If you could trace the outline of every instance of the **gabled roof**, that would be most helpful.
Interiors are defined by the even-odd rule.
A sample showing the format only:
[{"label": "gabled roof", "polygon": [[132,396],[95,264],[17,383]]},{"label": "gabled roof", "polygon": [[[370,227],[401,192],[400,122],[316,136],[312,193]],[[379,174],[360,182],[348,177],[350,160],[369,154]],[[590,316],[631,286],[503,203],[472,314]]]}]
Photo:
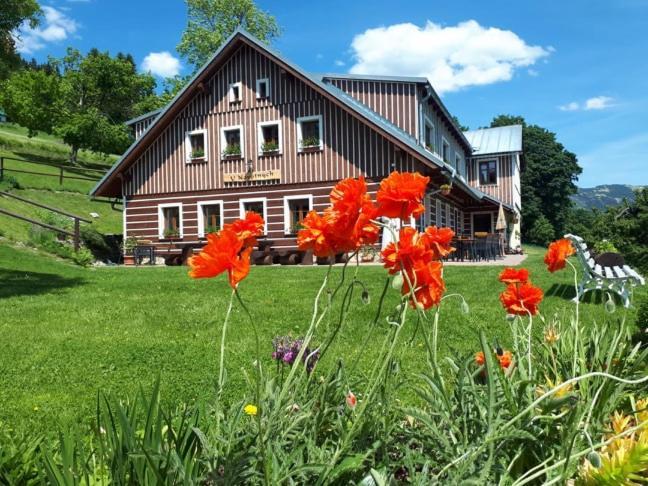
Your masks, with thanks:
[{"label": "gabled roof", "polygon": [[481,155],[511,152],[522,152],[522,125],[512,125],[499,127],[479,129],[465,132],[465,136],[469,141],[473,148],[473,155],[477,156]]},{"label": "gabled roof", "polygon": [[[91,191],[91,195],[96,195],[110,184],[118,183],[116,177],[120,170],[126,168],[137,160],[137,157],[152,137],[163,128],[165,123],[170,122],[183,107],[181,101],[185,98],[193,95],[194,89],[207,79],[210,74],[210,67],[222,56],[232,49],[236,40],[242,40],[263,51],[291,70],[299,77],[355,115],[361,118],[382,132],[395,143],[415,155],[423,162],[448,174],[454,174],[454,169],[434,154],[424,149],[412,136],[346,93],[327,82],[320,76],[313,76],[288,60],[244,30],[239,29],[233,33],[175,97],[159,113],[154,120],[143,133],[127,150]],[[458,178],[454,182],[474,198],[480,201],[486,195]],[[134,120],[148,118],[143,115]],[[151,112],[148,116],[154,116],[156,112]],[[430,87],[431,94],[436,94]]]},{"label": "gabled roof", "polygon": [[164,108],[158,108],[126,121],[125,125],[129,126],[134,124],[142,120],[148,119],[158,115],[163,109]]}]

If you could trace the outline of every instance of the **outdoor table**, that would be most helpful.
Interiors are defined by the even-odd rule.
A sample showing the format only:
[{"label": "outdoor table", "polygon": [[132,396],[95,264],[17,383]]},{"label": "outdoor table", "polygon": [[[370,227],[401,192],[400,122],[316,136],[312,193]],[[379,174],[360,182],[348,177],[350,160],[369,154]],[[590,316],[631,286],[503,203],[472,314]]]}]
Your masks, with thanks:
[{"label": "outdoor table", "polygon": [[149,258],[149,265],[155,265],[155,246],[151,245],[139,245],[134,248],[133,251],[134,260],[136,265],[141,265],[144,258],[147,257]]}]

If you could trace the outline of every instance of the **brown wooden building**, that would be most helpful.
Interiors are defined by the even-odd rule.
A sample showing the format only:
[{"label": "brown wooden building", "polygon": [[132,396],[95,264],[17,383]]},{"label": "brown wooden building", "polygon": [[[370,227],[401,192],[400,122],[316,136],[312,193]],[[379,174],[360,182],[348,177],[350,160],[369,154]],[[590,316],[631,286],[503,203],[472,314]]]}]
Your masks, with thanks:
[{"label": "brown wooden building", "polygon": [[[121,197],[124,202],[124,236],[152,241],[163,253],[179,253],[185,245],[201,244],[208,233],[241,216],[247,210],[259,211],[266,221],[266,235],[277,250],[294,248],[297,224],[309,209],[324,210],[332,186],[342,178],[365,175],[373,194],[380,180],[393,170],[416,171],[431,177],[425,217],[420,223],[449,226],[461,233],[472,233],[474,224],[491,232],[501,202],[511,222],[521,209],[512,191],[516,171],[505,164],[518,163],[517,177],[519,182],[519,153],[476,154],[470,140],[461,132],[426,78],[309,74],[245,32],[238,30],[165,108],[130,121],[136,141],[91,192],[94,196]],[[488,184],[479,184],[480,159],[486,156],[502,166],[493,178],[487,170]],[[442,197],[437,189],[443,183],[453,183],[450,194]],[[489,214],[493,224],[485,229],[483,217],[478,214]]]}]

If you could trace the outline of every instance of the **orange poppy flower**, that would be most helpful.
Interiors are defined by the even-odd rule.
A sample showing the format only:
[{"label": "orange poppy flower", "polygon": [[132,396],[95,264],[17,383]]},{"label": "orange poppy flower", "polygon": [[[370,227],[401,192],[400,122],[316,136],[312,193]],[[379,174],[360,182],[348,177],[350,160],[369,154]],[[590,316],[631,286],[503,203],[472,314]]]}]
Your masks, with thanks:
[{"label": "orange poppy flower", "polygon": [[389,269],[389,273],[393,275],[402,270],[413,267],[416,261],[428,262],[433,259],[433,255],[427,245],[427,239],[413,227],[402,227],[399,232],[399,239],[397,243],[393,242],[389,244],[382,250],[381,255],[385,268]]},{"label": "orange poppy flower", "polygon": [[326,218],[322,216],[315,211],[310,211],[305,218],[301,221],[302,229],[298,231],[297,242],[299,249],[303,251],[312,250],[314,255],[320,257],[326,257],[334,254],[333,249],[327,235],[327,231],[328,227]]},{"label": "orange poppy flower", "polygon": [[499,281],[506,284],[519,284],[528,282],[529,278],[529,271],[523,268],[519,269],[511,268],[506,268],[500,273],[499,277]]},{"label": "orange poppy flower", "polygon": [[[407,275],[412,285],[414,285],[414,297],[410,297],[410,304],[414,307],[418,304],[422,305],[423,309],[428,309],[439,304],[445,290],[445,284],[442,277],[442,266],[441,262],[435,261],[430,261],[426,263],[417,260],[411,270],[407,271]],[[404,279],[402,290],[402,295],[407,295],[410,291],[410,286],[407,279]]]},{"label": "orange poppy flower", "polygon": [[421,202],[424,196],[427,185],[430,179],[417,173],[403,172],[394,171],[386,178],[381,181],[379,189],[377,193],[378,215],[393,218],[399,218],[406,221],[410,216],[417,217],[423,213],[425,209]]},{"label": "orange poppy flower", "polygon": [[[507,369],[511,365],[513,356],[510,350],[505,351],[499,350],[499,353],[496,349],[495,353],[499,364],[502,369]],[[475,354],[475,363],[479,366],[483,366],[485,363],[485,357],[483,351],[480,351]]]},{"label": "orange poppy flower", "polygon": [[243,242],[244,246],[248,247],[257,245],[257,241],[256,237],[263,235],[264,231],[264,220],[258,213],[251,211],[247,211],[244,219],[238,219],[232,223],[224,225],[224,229],[232,230]]},{"label": "orange poppy flower", "polygon": [[357,403],[357,399],[355,395],[352,391],[349,390],[345,398],[346,403],[349,408],[353,410],[356,407]]},{"label": "orange poppy flower", "polygon": [[453,230],[446,227],[438,228],[435,226],[430,226],[425,229],[425,235],[429,248],[434,252],[434,259],[442,259],[456,250],[450,245],[455,234]]},{"label": "orange poppy flower", "polygon": [[520,315],[525,315],[530,314],[535,316],[538,312],[538,306],[543,298],[543,293],[541,289],[527,282],[520,285],[514,284],[509,284],[504,292],[500,293],[500,301],[509,314]]},{"label": "orange poppy flower", "polygon": [[551,243],[549,246],[545,256],[544,261],[547,266],[549,271],[552,273],[565,267],[567,258],[575,253],[575,250],[570,240],[566,238],[564,238]]},{"label": "orange poppy flower", "polygon": [[244,243],[233,230],[224,228],[221,232],[208,234],[208,243],[199,254],[190,258],[189,262],[190,269],[189,276],[193,278],[211,278],[227,271],[230,285],[233,289],[248,275],[250,267],[250,256],[252,252],[252,247],[243,248]]}]

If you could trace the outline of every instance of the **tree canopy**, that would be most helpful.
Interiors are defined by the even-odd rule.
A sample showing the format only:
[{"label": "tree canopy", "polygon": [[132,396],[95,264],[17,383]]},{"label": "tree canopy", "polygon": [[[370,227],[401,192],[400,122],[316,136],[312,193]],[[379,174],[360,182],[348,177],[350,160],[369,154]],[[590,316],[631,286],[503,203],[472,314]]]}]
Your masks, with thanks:
[{"label": "tree canopy", "polygon": [[242,27],[262,41],[269,43],[281,33],[275,17],[258,8],[253,0],[187,0],[188,12],[188,23],[176,50],[183,56],[197,69],[207,62],[212,55],[237,28]]},{"label": "tree canopy", "polygon": [[20,63],[20,56],[16,53],[14,36],[17,29],[26,21],[30,26],[35,27],[39,21],[40,7],[36,0],[3,0],[0,3],[0,80],[5,79],[10,71],[18,67]]},{"label": "tree canopy", "polygon": [[127,119],[155,107],[156,97],[154,92],[155,81],[150,75],[138,73],[132,56],[119,53],[114,58],[108,53],[92,49],[85,57],[76,49],[68,49],[65,58],[50,60],[51,70],[42,70],[23,69],[12,74],[4,83],[0,95],[0,101],[11,119],[28,128],[32,134],[38,131],[55,133],[71,146],[70,160],[74,163],[79,149],[83,148],[102,153],[118,153],[123,151],[131,141],[129,131],[123,124]]},{"label": "tree canopy", "polygon": [[[568,151],[557,139],[555,133],[537,125],[528,125],[522,116],[500,115],[491,120],[491,127],[519,124],[523,125],[523,150],[525,163],[521,172],[522,200],[522,235],[530,242],[541,235],[543,240],[547,238],[548,234],[546,221],[550,224],[555,237],[563,234],[572,203],[570,196],[576,193],[577,189],[575,183],[582,170],[574,153]],[[535,241],[543,245],[545,241]]]}]

